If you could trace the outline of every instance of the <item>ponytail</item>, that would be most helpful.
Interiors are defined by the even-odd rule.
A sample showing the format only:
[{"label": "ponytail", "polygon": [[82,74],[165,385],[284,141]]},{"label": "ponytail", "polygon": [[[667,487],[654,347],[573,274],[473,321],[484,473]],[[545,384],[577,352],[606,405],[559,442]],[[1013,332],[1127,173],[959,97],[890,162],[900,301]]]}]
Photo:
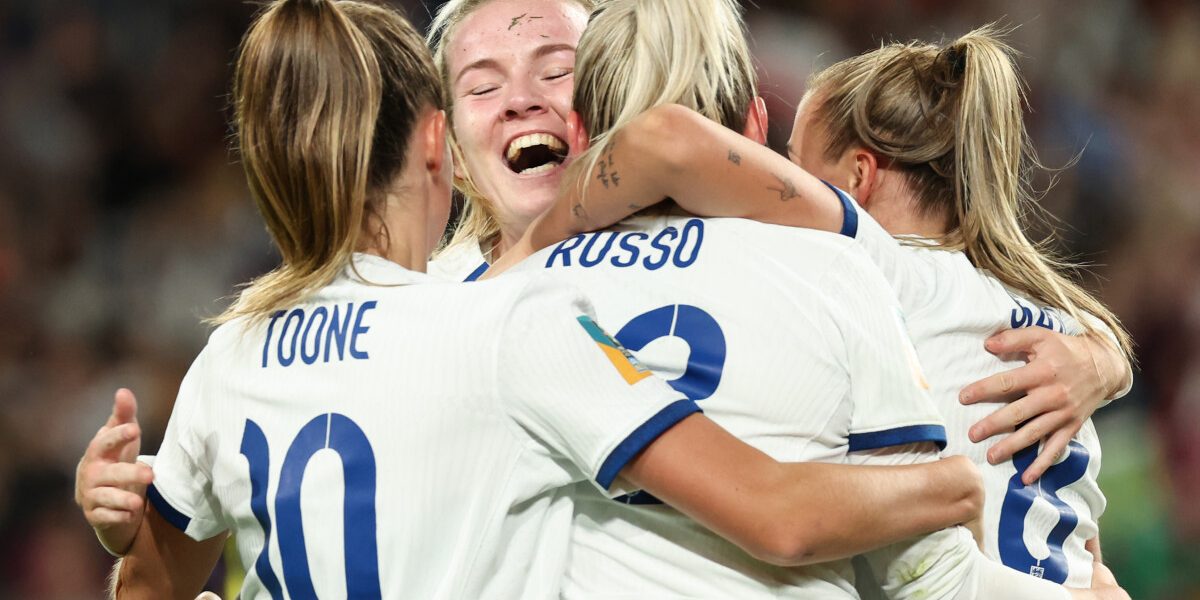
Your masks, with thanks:
[{"label": "ponytail", "polygon": [[1023,225],[1028,213],[1046,214],[1029,192],[1028,172],[1041,167],[1029,141],[1023,121],[1024,87],[1014,65],[1015,51],[1001,40],[1002,32],[992,24],[976,30],[943,47],[914,43],[893,45],[838,63],[813,77],[810,87],[819,101],[816,114],[830,131],[826,157],[838,157],[856,143],[893,162],[905,172],[923,213],[946,218],[948,233],[938,241],[941,248],[962,250],[975,267],[986,270],[1013,290],[1073,316],[1088,332],[1096,329],[1084,313],[1095,316],[1114,333],[1121,352],[1132,358],[1132,340],[1114,313],[1066,275],[1080,267],[1054,254],[1048,239],[1035,243],[1027,237]]},{"label": "ponytail", "polygon": [[361,242],[366,216],[377,210],[380,192],[402,168],[407,143],[420,108],[445,105],[423,40],[399,14],[384,7],[343,0],[277,0],[258,16],[240,45],[232,91],[238,146],[251,193],[281,255],[282,265],[248,285],[226,312],[213,321],[220,323],[241,316],[261,317],[329,283],[348,263]]}]

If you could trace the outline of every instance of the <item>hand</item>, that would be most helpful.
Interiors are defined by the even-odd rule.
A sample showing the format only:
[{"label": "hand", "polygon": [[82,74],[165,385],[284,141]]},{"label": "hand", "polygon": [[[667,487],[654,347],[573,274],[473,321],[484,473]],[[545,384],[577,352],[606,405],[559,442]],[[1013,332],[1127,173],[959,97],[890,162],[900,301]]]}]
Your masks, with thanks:
[{"label": "hand", "polygon": [[1068,336],[1037,327],[1003,331],[985,341],[986,350],[996,355],[1025,354],[1028,362],[1025,366],[991,376],[967,386],[960,394],[961,404],[1002,401],[1014,395],[1021,397],[970,427],[969,438],[975,443],[999,434],[1013,432],[1011,436],[995,444],[988,452],[988,462],[995,464],[1008,460],[1013,454],[1046,438],[1045,444],[1040,454],[1021,477],[1026,486],[1037,480],[1066,449],[1070,441],[1103,401],[1123,387],[1126,361],[1117,349],[1098,335]]},{"label": "hand", "polygon": [[1118,583],[1110,569],[1098,560],[1093,562],[1093,575],[1090,589],[1068,589],[1073,599],[1078,600],[1131,600],[1129,595]]},{"label": "hand", "polygon": [[121,388],[115,394],[112,414],[89,444],[77,468],[75,498],[89,524],[94,528],[101,543],[110,553],[121,555],[128,550],[141,523],[145,504],[145,489],[153,478],[151,467],[136,462],[140,446],[140,429],[136,420],[136,400],[132,392]]}]

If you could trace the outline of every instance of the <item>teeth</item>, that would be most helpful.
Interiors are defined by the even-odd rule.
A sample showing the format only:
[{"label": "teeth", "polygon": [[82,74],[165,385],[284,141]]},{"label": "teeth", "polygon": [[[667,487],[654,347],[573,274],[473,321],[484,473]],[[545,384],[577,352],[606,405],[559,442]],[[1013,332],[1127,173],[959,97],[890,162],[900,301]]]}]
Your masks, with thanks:
[{"label": "teeth", "polygon": [[535,134],[528,134],[517,138],[510,142],[506,152],[507,160],[511,162],[516,160],[519,155],[520,151],[526,148],[538,145],[544,145],[554,152],[565,153],[567,149],[565,142],[553,135],[544,133],[537,133]]},{"label": "teeth", "polygon": [[552,163],[547,163],[540,166],[527,169],[521,171],[520,175],[535,175],[550,171],[559,166],[557,163],[550,162]]}]

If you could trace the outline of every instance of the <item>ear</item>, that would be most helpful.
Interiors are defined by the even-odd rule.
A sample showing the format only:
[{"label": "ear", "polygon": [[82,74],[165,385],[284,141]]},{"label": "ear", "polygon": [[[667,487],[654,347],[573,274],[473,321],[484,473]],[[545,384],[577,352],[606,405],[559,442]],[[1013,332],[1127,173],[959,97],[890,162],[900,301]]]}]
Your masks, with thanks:
[{"label": "ear", "polygon": [[432,111],[427,119],[424,129],[424,157],[426,169],[431,175],[438,175],[448,166],[446,162],[448,158],[446,134],[447,118],[444,110]]},{"label": "ear", "polygon": [[760,144],[766,144],[768,128],[768,114],[766,109],[765,100],[759,96],[755,96],[753,100],[748,108],[746,122],[743,132],[744,136],[751,139]]},{"label": "ear", "polygon": [[872,193],[876,190],[879,179],[879,166],[876,156],[864,148],[852,148],[849,152],[853,161],[853,167],[849,190],[858,202],[864,209],[868,209]]},{"label": "ear", "polygon": [[582,119],[578,112],[572,110],[567,117],[568,138],[567,140],[569,148],[568,153],[568,158],[573,158],[586,151],[590,146],[590,137],[588,132],[583,124]]}]

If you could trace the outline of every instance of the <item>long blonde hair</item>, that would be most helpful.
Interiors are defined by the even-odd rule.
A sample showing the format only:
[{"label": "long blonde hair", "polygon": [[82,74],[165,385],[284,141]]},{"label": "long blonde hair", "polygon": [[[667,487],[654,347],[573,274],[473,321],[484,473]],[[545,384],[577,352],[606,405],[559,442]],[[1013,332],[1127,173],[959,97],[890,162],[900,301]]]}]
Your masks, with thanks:
[{"label": "long blonde hair", "polygon": [[693,109],[711,119],[739,132],[744,128],[748,110],[756,94],[756,74],[747,43],[739,5],[733,0],[608,0],[595,12],[581,39],[576,56],[574,106],[593,141],[591,147],[576,159],[584,166],[577,171],[583,179],[590,175],[618,131],[640,114],[661,104],[678,103]]},{"label": "long blonde hair", "polygon": [[857,144],[903,169],[924,214],[946,218],[948,233],[937,243],[947,249],[961,249],[976,267],[988,271],[1012,289],[1071,315],[1089,330],[1093,329],[1082,313],[1095,315],[1113,331],[1124,354],[1132,358],[1132,340],[1118,318],[1105,306],[1065,274],[1080,267],[1052,253],[1048,239],[1035,243],[1028,238],[1022,225],[1030,212],[1042,211],[1031,193],[1028,176],[1039,165],[1024,127],[1024,87],[1014,64],[1014,50],[1002,41],[1003,31],[990,24],[943,46],[920,43],[891,44],[835,64],[813,76],[809,84],[815,107],[815,120],[829,133],[824,155],[832,160]]},{"label": "long blonde hair", "polygon": [[329,283],[348,264],[362,237],[367,216],[378,212],[383,190],[402,169],[408,141],[422,108],[442,108],[444,100],[429,53],[421,37],[399,13],[385,7],[346,0],[279,0],[266,6],[243,38],[236,64],[232,94],[237,143],[252,196],[282,257],[282,265],[245,286],[232,306],[213,321],[217,323],[244,316],[258,319]]},{"label": "long blonde hair", "polygon": [[[458,167],[454,179],[454,187],[464,198],[462,213],[450,240],[442,248],[464,243],[478,243],[494,240],[501,233],[493,203],[478,190],[463,158],[463,153],[450,127],[450,143],[455,163]],[[426,39],[433,52],[433,59],[440,73],[442,85],[449,99],[448,116],[453,123],[454,115],[450,76],[446,49],[455,32],[455,28],[469,15],[487,3],[500,0],[448,0],[438,10],[429,28]],[[574,2],[590,12],[595,6],[594,0],[562,0],[566,2]]]}]

